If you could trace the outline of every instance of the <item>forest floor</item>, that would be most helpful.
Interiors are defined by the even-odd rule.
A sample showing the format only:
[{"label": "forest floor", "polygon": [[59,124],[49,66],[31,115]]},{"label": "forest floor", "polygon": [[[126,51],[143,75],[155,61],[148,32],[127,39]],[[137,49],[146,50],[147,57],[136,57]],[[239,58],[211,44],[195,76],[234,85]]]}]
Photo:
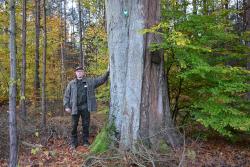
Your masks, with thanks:
[{"label": "forest floor", "polygon": [[[70,135],[71,119],[69,114],[64,116],[52,116],[48,118],[48,131],[45,136],[41,134],[37,130],[39,126],[34,124],[32,120],[25,125],[19,124],[18,130],[23,134],[19,134],[19,166],[24,167],[58,166],[63,167],[73,167],[82,166],[84,162],[90,153],[89,148],[83,147],[81,142],[79,139],[79,145],[75,150],[71,150],[69,146],[70,142],[69,133]],[[233,143],[224,139],[224,138],[216,136],[206,137],[194,137],[196,132],[191,131],[187,134],[185,147],[173,151],[171,154],[176,163],[171,164],[171,162],[165,165],[160,166],[172,166],[203,167],[250,167],[250,141],[246,140]],[[6,108],[2,107],[0,109],[0,134],[1,132],[0,141],[0,167],[4,167],[7,166],[8,151],[8,131],[6,130],[7,124],[7,112]],[[106,118],[106,113],[98,113],[91,114],[90,139],[91,144],[95,137],[103,126],[104,126]],[[79,121],[79,125],[78,136],[81,136],[81,121]],[[119,166],[123,166],[121,162]],[[198,133],[202,136],[203,133]],[[114,165],[107,165],[108,167]],[[18,118],[17,121],[21,121]]]},{"label": "forest floor", "polygon": [[[89,148],[82,146],[83,142],[79,139],[82,134],[81,120],[79,121],[78,128],[78,133],[79,145],[75,150],[70,149],[70,140],[71,118],[70,114],[66,114],[63,116],[52,116],[48,117],[47,124],[47,130],[46,134],[42,134],[39,130],[39,115],[32,115],[32,118],[37,118],[37,120],[33,119],[29,119],[24,125],[18,115],[17,120],[19,135],[19,153],[18,151],[19,159],[19,166],[24,167],[51,166],[66,167],[71,167],[82,166],[84,159],[88,156],[89,152]],[[8,166],[7,161],[9,149],[8,146],[8,128],[7,121],[8,123],[7,112],[7,106],[0,106],[0,133],[3,135],[0,135],[0,167]],[[90,134],[90,138],[89,140],[91,144],[95,137],[104,125],[106,117],[106,113],[99,112],[91,115]]]},{"label": "forest floor", "polygon": [[[27,148],[27,143],[23,148],[22,153],[19,159],[20,166],[45,166],[72,167],[81,166],[89,153],[89,148],[82,146],[82,142],[79,137],[82,135],[81,130],[81,121],[79,121],[78,130],[78,134],[79,146],[75,149],[70,149],[70,138],[69,138],[71,126],[71,119],[70,115],[62,116],[52,118],[48,121],[54,122],[48,125],[52,129],[50,134],[45,138],[46,141],[40,143],[45,143],[41,147]],[[91,123],[90,143],[92,143],[94,138],[98,132],[95,125],[97,124],[96,120],[100,120],[100,121],[104,122],[105,114],[96,114],[91,117],[92,122]],[[52,134],[56,132],[58,134]],[[58,128],[58,131],[55,129]],[[26,150],[24,150],[25,148],[26,146]],[[38,145],[39,147],[39,142]]]}]

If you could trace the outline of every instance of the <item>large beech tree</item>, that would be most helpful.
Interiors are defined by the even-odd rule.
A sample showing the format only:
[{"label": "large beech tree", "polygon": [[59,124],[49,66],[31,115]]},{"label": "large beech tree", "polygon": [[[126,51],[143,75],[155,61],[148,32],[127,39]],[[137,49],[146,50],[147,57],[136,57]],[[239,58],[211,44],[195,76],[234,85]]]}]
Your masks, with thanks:
[{"label": "large beech tree", "polygon": [[161,137],[174,147],[181,144],[181,138],[177,131],[174,127],[171,118],[167,88],[166,77],[164,70],[164,60],[162,51],[150,51],[150,44],[157,42],[161,42],[161,36],[150,33],[144,34],[140,33],[141,30],[152,27],[160,22],[160,0],[106,0],[106,13],[107,21],[108,43],[110,58],[111,97],[110,122],[113,122],[118,133],[117,137],[120,141],[120,148],[125,150],[129,149],[133,149],[137,141],[141,139],[148,145],[155,146]]}]

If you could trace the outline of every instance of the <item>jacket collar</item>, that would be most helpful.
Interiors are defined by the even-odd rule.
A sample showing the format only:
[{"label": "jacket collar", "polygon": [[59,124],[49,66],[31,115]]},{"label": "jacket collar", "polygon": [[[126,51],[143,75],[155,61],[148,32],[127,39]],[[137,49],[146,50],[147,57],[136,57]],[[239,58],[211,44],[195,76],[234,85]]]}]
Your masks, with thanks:
[{"label": "jacket collar", "polygon": [[[82,82],[87,82],[87,78],[85,76],[83,79],[82,77]],[[75,78],[73,82],[76,83],[77,82],[77,78]]]}]

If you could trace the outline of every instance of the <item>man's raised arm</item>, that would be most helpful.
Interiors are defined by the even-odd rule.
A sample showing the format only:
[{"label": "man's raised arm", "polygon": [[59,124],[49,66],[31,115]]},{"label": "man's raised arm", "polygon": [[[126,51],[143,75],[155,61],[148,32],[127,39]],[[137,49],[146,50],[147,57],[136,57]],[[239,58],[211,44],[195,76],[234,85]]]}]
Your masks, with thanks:
[{"label": "man's raised arm", "polygon": [[108,68],[105,74],[98,77],[94,78],[94,87],[97,88],[98,87],[107,81],[109,76],[110,71],[109,70],[109,65]]}]

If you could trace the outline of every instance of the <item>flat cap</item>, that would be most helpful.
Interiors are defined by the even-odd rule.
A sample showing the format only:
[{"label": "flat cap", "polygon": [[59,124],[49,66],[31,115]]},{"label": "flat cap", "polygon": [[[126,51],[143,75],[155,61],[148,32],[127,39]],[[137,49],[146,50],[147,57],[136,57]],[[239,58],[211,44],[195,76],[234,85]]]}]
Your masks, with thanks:
[{"label": "flat cap", "polygon": [[75,71],[79,70],[83,70],[85,69],[81,66],[77,66],[75,69]]}]

